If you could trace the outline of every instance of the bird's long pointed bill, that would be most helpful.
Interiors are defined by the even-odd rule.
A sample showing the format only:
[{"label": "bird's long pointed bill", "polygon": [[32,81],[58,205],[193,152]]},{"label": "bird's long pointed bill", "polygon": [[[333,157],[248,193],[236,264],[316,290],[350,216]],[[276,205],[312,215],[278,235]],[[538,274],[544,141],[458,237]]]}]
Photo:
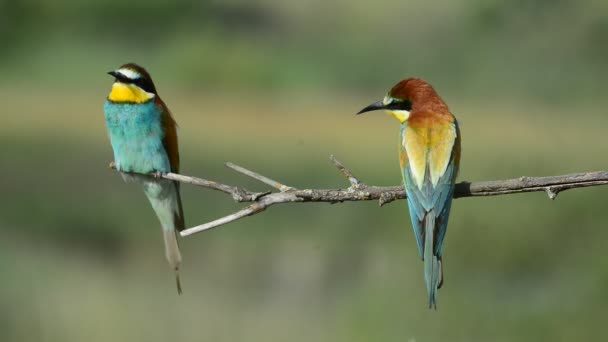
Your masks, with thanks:
[{"label": "bird's long pointed bill", "polygon": [[379,101],[374,103],[373,103],[364,108],[357,113],[355,114],[358,115],[372,111],[384,109],[386,108],[386,106],[383,101]]}]

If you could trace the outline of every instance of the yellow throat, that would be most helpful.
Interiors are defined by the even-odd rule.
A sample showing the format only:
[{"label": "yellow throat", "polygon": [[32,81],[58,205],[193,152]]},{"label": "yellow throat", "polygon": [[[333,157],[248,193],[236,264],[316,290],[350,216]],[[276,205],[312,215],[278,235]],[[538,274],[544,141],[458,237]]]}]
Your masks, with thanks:
[{"label": "yellow throat", "polygon": [[408,120],[410,112],[405,110],[387,110],[387,114],[391,115],[392,116],[398,120],[399,122],[403,124],[404,122]]},{"label": "yellow throat", "polygon": [[154,98],[155,94],[146,92],[137,86],[130,84],[115,82],[112,86],[108,99],[113,102],[143,103],[148,101],[153,98]]}]

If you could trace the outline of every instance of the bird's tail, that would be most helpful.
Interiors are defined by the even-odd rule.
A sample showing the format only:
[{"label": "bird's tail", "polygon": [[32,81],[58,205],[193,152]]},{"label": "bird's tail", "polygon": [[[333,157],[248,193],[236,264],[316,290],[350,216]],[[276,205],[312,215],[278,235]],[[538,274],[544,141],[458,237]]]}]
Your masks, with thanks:
[{"label": "bird's tail", "polygon": [[166,258],[169,264],[175,273],[176,283],[178,295],[182,293],[182,289],[181,284],[179,273],[179,268],[181,264],[181,255],[179,247],[176,236],[176,229],[168,230],[163,227],[163,234],[165,246],[165,252]]},{"label": "bird's tail", "polygon": [[425,279],[429,301],[429,308],[433,308],[436,309],[437,301],[437,291],[441,286],[443,281],[441,257],[436,255],[435,250],[436,237],[435,230],[435,215],[433,210],[426,215],[424,226],[425,228],[424,265],[424,271]]},{"label": "bird's tail", "polygon": [[166,180],[156,180],[144,185],[146,194],[157,216],[161,223],[165,248],[165,255],[170,267],[174,270],[176,278],[176,283],[178,294],[182,293],[179,270],[182,260],[176,233],[185,228],[184,218],[178,183]]}]

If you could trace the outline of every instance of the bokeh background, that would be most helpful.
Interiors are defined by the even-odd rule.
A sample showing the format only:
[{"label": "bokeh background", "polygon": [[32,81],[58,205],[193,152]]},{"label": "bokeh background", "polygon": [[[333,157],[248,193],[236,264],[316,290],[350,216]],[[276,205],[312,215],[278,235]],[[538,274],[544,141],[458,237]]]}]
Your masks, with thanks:
[{"label": "bokeh background", "polygon": [[[356,111],[381,97],[397,80],[414,75],[432,82],[462,123],[463,147],[460,180],[475,181],[606,169],[607,143],[608,1],[479,1],[296,1],[244,0],[187,2],[142,1],[0,0],[0,341],[518,341],[603,339],[608,301],[607,212],[608,188],[573,189],[551,201],[542,193],[456,200],[445,245],[445,285],[439,296],[439,311],[428,311],[423,277],[404,201],[379,208],[375,202],[285,205],[182,241],[184,294],[178,297],[164,256],[159,225],[141,190],[106,167],[112,158],[101,107],[113,80],[104,73],[132,60],[147,67],[179,123],[183,173],[261,190],[266,188],[226,169],[222,164],[229,160],[296,187],[344,187],[348,184],[327,160],[333,153],[368,184],[395,185],[400,181],[397,158],[398,123],[381,113],[355,118]],[[183,194],[187,223],[191,226],[215,219],[241,207],[223,194],[184,185]]]}]

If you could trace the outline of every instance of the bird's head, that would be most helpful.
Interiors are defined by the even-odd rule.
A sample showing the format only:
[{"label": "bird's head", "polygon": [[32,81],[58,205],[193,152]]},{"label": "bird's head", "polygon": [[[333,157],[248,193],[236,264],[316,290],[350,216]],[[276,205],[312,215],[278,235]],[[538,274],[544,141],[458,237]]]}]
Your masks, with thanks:
[{"label": "bird's head", "polygon": [[418,78],[408,78],[397,83],[386,95],[383,100],[373,103],[359,111],[357,115],[376,110],[386,110],[388,114],[394,117],[402,123],[408,120],[411,109],[422,104],[433,97],[439,98],[430,84],[423,80]]},{"label": "bird's head", "polygon": [[133,63],[129,63],[123,65],[117,69],[107,73],[115,78],[111,91],[108,97],[109,101],[120,103],[143,103],[148,101],[155,97],[157,94],[155,86],[148,72],[142,67]]}]

